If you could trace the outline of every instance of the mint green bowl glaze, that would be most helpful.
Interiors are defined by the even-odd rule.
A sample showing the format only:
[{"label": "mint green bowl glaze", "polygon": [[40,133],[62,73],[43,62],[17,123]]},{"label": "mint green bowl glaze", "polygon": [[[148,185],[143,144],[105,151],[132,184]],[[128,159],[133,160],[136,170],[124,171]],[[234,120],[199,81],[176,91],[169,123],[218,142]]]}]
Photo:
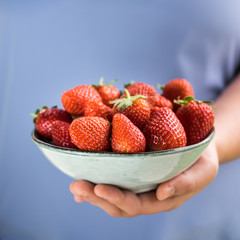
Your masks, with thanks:
[{"label": "mint green bowl glaze", "polygon": [[212,130],[209,136],[201,142],[197,144],[181,148],[169,150],[151,152],[147,152],[135,154],[123,154],[108,152],[86,152],[54,146],[49,142],[43,141],[35,129],[32,133],[32,139],[50,162],[61,171],[74,179],[80,180],[82,179],[87,180],[96,184],[109,184],[117,186],[121,188],[129,190],[135,193],[141,193],[156,189],[159,184],[176,176],[191,166],[197,159],[213,138],[214,134],[214,130]]}]

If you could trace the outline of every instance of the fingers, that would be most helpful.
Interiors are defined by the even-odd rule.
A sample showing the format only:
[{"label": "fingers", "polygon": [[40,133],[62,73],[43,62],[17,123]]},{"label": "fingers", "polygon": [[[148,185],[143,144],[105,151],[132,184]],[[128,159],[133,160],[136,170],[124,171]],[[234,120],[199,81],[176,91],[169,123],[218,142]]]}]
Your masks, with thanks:
[{"label": "fingers", "polygon": [[132,193],[133,192],[121,190],[115,187],[107,185],[97,185],[94,190],[97,196],[104,199],[110,203],[116,206],[120,209],[121,209],[124,214],[125,212],[125,216],[130,217],[132,217],[140,214],[140,203],[139,199],[136,194]]},{"label": "fingers", "polygon": [[115,187],[107,185],[95,185],[91,183],[84,181],[76,181],[70,185],[70,190],[74,195],[74,199],[78,202],[87,201],[92,204],[101,208],[111,216],[116,217],[133,217],[139,215],[145,215],[154,214],[159,212],[163,212],[170,211],[180,206],[184,202],[184,198],[182,196],[171,198],[162,201],[158,200],[154,191],[136,195],[132,192],[121,190]]},{"label": "fingers", "polygon": [[84,198],[78,195],[74,195],[74,200],[79,203],[83,202],[86,200]]},{"label": "fingers", "polygon": [[70,190],[73,194],[83,198],[87,196],[91,195],[92,190],[94,187],[95,186],[91,183],[86,181],[77,181],[72,183],[71,182],[70,189]]},{"label": "fingers", "polygon": [[175,208],[180,205],[180,201],[174,201],[171,199],[164,201],[159,201],[156,196],[156,192],[155,191],[139,194],[137,195],[131,192],[119,189],[112,186],[104,185],[97,185],[94,190],[97,196],[104,199],[115,206],[121,210],[122,216],[127,217],[133,217],[139,215],[146,215],[153,214],[164,211],[169,211]]},{"label": "fingers", "polygon": [[117,188],[112,186],[100,185],[96,185],[94,189],[95,194],[101,198],[105,199],[112,203],[113,204],[118,204],[124,201],[124,192]]},{"label": "fingers", "polygon": [[128,191],[121,190],[115,187],[108,185],[95,185],[86,181],[76,181],[70,185],[70,190],[74,195],[74,199],[78,202],[87,201],[92,204],[101,208],[105,211],[110,215],[116,217],[133,217],[137,215],[146,214],[151,214],[155,211],[150,210],[154,201],[158,203],[158,201],[154,192],[138,195]]},{"label": "fingers", "polygon": [[137,195],[131,192],[127,191],[122,191],[119,189],[111,186],[101,185],[97,185],[95,188],[95,193],[100,197],[111,203],[121,209],[124,217],[133,217],[139,215],[146,215],[153,214],[164,211],[169,211],[176,208],[175,204],[172,200],[160,201],[156,198],[156,194],[154,191],[140,194]]},{"label": "fingers", "polygon": [[97,196],[94,191],[95,185],[89,182],[85,181],[75,181],[77,182],[73,182],[70,186],[70,190],[74,195],[74,199],[76,202],[80,202],[87,201],[93,205],[97,206],[103,209],[111,216],[117,217],[122,216],[125,214],[117,207],[110,203],[104,199]]}]

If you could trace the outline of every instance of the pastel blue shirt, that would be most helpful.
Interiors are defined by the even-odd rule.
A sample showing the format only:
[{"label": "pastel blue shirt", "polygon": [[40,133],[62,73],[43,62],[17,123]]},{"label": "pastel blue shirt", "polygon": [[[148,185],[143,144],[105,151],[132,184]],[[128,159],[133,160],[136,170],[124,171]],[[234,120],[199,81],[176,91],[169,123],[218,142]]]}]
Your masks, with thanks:
[{"label": "pastel blue shirt", "polygon": [[0,0],[0,239],[9,240],[61,240],[70,239],[93,240],[97,239],[116,240],[128,239],[173,240],[240,240],[240,192],[239,188],[240,176],[240,161],[237,160],[227,164],[221,165],[219,173],[213,183],[174,211],[147,216],[141,216],[129,219],[121,218],[112,218],[100,209],[87,203],[76,204],[68,188],[72,180],[51,165],[31,140],[30,135],[34,126],[29,113],[44,105],[62,107],[60,97],[63,91],[81,84],[96,84],[103,75],[106,82],[118,77],[117,88],[122,89],[124,84],[131,81],[148,83],[154,86],[165,83],[175,78],[186,78],[193,86],[196,97],[201,100],[214,100],[223,90],[240,70],[240,1],[234,0],[191,1],[187,0],[126,0],[118,1],[74,0],[62,1],[52,0],[34,1]]}]

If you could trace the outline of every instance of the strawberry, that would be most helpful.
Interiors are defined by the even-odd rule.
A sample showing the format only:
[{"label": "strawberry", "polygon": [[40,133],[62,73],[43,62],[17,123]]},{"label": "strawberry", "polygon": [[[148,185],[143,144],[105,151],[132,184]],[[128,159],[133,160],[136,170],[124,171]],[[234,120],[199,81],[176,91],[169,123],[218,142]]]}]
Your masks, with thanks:
[{"label": "strawberry", "polygon": [[35,117],[34,120],[35,126],[40,135],[49,139],[52,139],[52,124],[54,121],[59,120],[70,123],[72,122],[72,118],[70,114],[65,111],[65,110],[54,107],[51,108],[43,107],[42,110],[37,109],[34,116]]},{"label": "strawberry", "polygon": [[[157,94],[157,92],[153,86],[143,83],[134,83],[130,85],[126,88],[131,96],[140,95],[147,96],[145,97],[151,96]],[[126,97],[126,93],[124,92],[121,96],[121,98]]]},{"label": "strawberry", "polygon": [[66,111],[75,116],[79,116],[83,114],[84,110],[84,106],[87,101],[91,100],[102,101],[102,99],[97,90],[93,87],[89,85],[80,85],[64,92],[61,97],[62,104]]},{"label": "strawberry", "polygon": [[185,129],[185,130],[187,137],[187,145],[191,145],[199,142],[205,139],[213,128],[215,118],[213,108],[207,103],[211,103],[207,101],[201,101],[195,100],[191,97],[187,97],[189,98],[185,98],[185,100],[181,101],[176,101],[182,105],[177,111],[176,114],[178,118],[181,122]]},{"label": "strawberry", "polygon": [[146,142],[144,135],[125,115],[118,113],[114,115],[112,123],[112,138],[111,143],[113,152],[124,153],[134,153],[145,152]]},{"label": "strawberry", "polygon": [[119,98],[120,94],[119,90],[114,86],[113,87],[110,83],[108,84],[103,84],[103,78],[101,78],[98,86],[93,85],[97,90],[101,97],[104,104],[110,107],[112,107],[112,104],[110,102],[118,98]]},{"label": "strawberry", "polygon": [[111,127],[110,122],[100,117],[81,117],[76,119],[71,123],[70,128],[70,134],[72,142],[81,150],[97,152],[104,151],[109,151],[110,149],[110,139]]},{"label": "strawberry", "polygon": [[147,100],[150,106],[153,107],[170,107],[168,108],[173,109],[173,103],[168,99],[164,97],[157,93],[156,94],[148,97]]},{"label": "strawberry", "polygon": [[155,107],[157,106],[151,108],[151,110],[150,119],[154,113],[155,115],[155,112],[159,111],[160,107]]},{"label": "strawberry", "polygon": [[103,103],[99,101],[93,100],[92,101],[88,101],[85,103],[84,110],[84,115],[85,117],[90,116],[96,116],[108,119],[110,121],[112,121],[113,113],[113,109],[109,107]]},{"label": "strawberry", "polygon": [[126,96],[125,98],[121,98],[111,102],[112,103],[114,104],[114,112],[117,113],[121,113],[125,115],[140,129],[142,129],[150,117],[150,108],[147,101],[145,96],[141,95],[130,96],[129,92],[125,89]]},{"label": "strawberry", "polygon": [[52,123],[52,141],[54,145],[67,148],[77,149],[77,147],[72,143],[69,131],[70,125],[70,123],[61,121],[59,120],[57,120]]},{"label": "strawberry", "polygon": [[174,105],[173,109],[175,113],[179,106],[181,105],[174,103],[174,100],[182,99],[182,100],[189,96],[194,97],[194,93],[193,89],[191,85],[187,80],[179,78],[180,79],[176,79],[172,80],[162,87],[163,94],[162,95],[166,98],[170,100]]},{"label": "strawberry", "polygon": [[[148,102],[150,107],[156,107],[154,106],[161,107],[168,107],[172,109],[173,107],[173,106],[172,102],[159,94],[157,92],[153,86],[143,83],[134,83],[130,85],[126,85],[129,86],[126,88],[131,96],[140,95],[146,96],[148,98],[146,98]],[[121,98],[125,97],[126,95],[125,91],[121,96]]]},{"label": "strawberry", "polygon": [[186,134],[183,127],[181,123],[178,119],[175,114],[170,108],[166,107],[162,107],[152,113],[152,115],[150,119],[144,128],[143,133],[145,136],[148,147],[150,151],[155,151],[164,150],[182,147],[186,146]]}]

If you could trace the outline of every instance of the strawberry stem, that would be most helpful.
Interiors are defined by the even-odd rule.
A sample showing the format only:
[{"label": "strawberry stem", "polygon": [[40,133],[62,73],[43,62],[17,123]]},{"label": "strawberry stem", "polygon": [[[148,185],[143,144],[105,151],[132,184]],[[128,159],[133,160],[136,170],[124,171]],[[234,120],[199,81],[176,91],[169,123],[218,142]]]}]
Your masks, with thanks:
[{"label": "strawberry stem", "polygon": [[36,118],[37,116],[37,114],[31,113],[30,112],[30,116],[33,116],[31,117]]},{"label": "strawberry stem", "polygon": [[102,86],[103,85],[104,77],[101,77],[99,81],[99,86]]},{"label": "strawberry stem", "polygon": [[131,97],[128,90],[125,88],[124,90],[126,94],[126,98],[128,99],[132,98]]},{"label": "strawberry stem", "polygon": [[104,81],[104,77],[101,77],[99,81],[98,85],[92,85],[93,87],[97,89],[99,87],[105,85],[110,86],[114,85],[112,84],[118,81],[118,79],[114,79],[109,82],[105,84],[103,83]]}]

